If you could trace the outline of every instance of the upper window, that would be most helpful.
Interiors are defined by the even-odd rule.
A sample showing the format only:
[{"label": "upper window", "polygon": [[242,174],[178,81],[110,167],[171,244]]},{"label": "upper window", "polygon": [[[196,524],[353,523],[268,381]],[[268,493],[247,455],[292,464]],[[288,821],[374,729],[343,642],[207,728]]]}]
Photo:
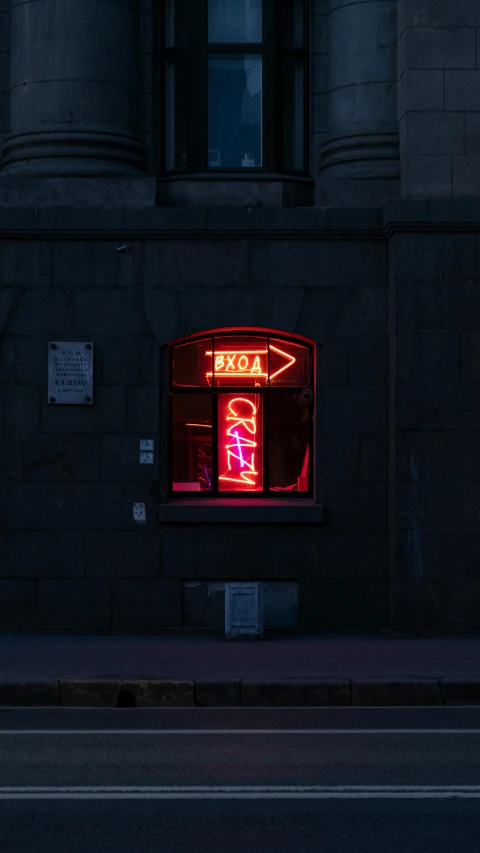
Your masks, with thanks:
[{"label": "upper window", "polygon": [[221,495],[264,497],[300,495],[306,497],[312,494],[313,430],[313,348],[302,340],[281,336],[275,333],[238,329],[190,338],[170,348],[171,446],[170,492],[211,497]]},{"label": "upper window", "polygon": [[307,166],[306,100],[307,92],[306,0],[165,0],[163,22],[164,65],[163,69],[165,114],[164,125],[164,166],[166,172],[259,172],[304,174]]}]

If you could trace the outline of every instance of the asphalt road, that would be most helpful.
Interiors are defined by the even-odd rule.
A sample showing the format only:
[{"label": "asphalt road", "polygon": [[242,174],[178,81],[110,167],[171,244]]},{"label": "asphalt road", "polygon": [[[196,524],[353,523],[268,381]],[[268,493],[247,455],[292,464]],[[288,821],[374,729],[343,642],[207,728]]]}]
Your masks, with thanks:
[{"label": "asphalt road", "polygon": [[384,853],[442,853],[478,853],[480,806],[480,708],[211,709],[185,708],[148,710],[0,709],[0,853],[53,853],[176,853],[181,850],[196,853],[293,853]]}]

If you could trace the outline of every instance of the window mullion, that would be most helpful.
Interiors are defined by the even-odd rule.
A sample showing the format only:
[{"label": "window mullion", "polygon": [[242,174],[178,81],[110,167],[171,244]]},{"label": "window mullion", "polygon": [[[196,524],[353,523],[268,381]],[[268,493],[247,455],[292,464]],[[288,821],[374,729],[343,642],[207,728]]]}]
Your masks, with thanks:
[{"label": "window mullion", "polygon": [[264,496],[269,495],[269,490],[270,486],[269,479],[269,438],[270,432],[269,405],[270,394],[264,394],[262,398],[263,400],[263,432],[262,439],[263,457],[262,461],[263,469],[263,492]]},{"label": "window mullion", "polygon": [[309,444],[308,475],[308,492],[311,497],[314,493],[314,467],[313,463],[314,459],[314,444],[315,426],[314,422],[315,402],[315,395],[310,406],[309,419]]},{"label": "window mullion", "polygon": [[307,51],[303,48],[292,48],[283,48],[281,51],[283,58],[289,58],[301,61],[305,61],[307,57]]},{"label": "window mullion", "polygon": [[187,54],[190,58],[190,98],[188,106],[187,127],[189,166],[189,171],[203,171],[206,167],[207,131],[207,4],[196,0],[190,0],[190,10],[187,41]]},{"label": "window mullion", "polygon": [[281,94],[278,90],[278,61],[276,47],[277,25],[275,10],[275,0],[264,0],[263,20],[264,26],[263,75],[263,84],[262,88],[263,94],[263,163],[267,171],[278,172],[278,129],[277,125],[278,117],[277,101]]},{"label": "window mullion", "polygon": [[311,108],[310,99],[309,65],[306,59],[304,59],[303,64],[303,142],[303,174],[308,173],[310,169],[309,157],[310,147],[309,133]]},{"label": "window mullion", "polygon": [[219,426],[218,421],[218,393],[213,391],[212,398],[212,427],[213,425],[212,434],[212,495],[218,498],[219,492],[219,487],[218,478],[219,474],[218,461]]},{"label": "window mullion", "polygon": [[208,54],[231,54],[233,55],[238,54],[240,55],[249,54],[257,55],[262,53],[262,44],[248,43],[227,43],[223,44],[217,43],[208,44]]},{"label": "window mullion", "polygon": [[168,395],[168,448],[167,471],[168,480],[167,489],[167,494],[173,494],[173,450],[174,446],[173,431],[173,395],[171,390]]}]

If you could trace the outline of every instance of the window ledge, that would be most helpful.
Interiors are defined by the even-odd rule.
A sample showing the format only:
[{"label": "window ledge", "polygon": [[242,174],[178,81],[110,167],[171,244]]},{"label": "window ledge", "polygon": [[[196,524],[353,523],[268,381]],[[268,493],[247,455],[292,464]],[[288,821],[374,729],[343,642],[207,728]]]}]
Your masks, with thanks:
[{"label": "window ledge", "polygon": [[159,516],[160,522],[173,523],[304,523],[318,523],[323,521],[323,505],[316,503],[312,500],[300,500],[291,501],[260,499],[239,500],[235,499],[214,499],[199,500],[190,499],[174,501],[159,506]]},{"label": "window ledge", "polygon": [[157,180],[157,206],[162,207],[306,207],[312,206],[312,181],[303,177],[281,176],[262,173],[257,175],[218,175],[214,174],[204,175],[178,175]]},{"label": "window ledge", "polygon": [[247,170],[237,171],[212,171],[206,172],[176,172],[156,177],[157,183],[164,183],[182,180],[197,181],[233,181],[237,182],[246,181],[274,181],[303,183],[309,186],[313,186],[314,182],[310,176],[299,174]]}]

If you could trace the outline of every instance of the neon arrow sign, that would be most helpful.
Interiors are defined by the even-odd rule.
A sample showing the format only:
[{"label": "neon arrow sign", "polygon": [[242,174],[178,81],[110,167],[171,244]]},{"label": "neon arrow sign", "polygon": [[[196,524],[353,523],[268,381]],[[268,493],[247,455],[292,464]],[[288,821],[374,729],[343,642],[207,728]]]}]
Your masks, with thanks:
[{"label": "neon arrow sign", "polygon": [[[214,370],[206,373],[206,378],[219,377],[227,378],[245,377],[269,379],[271,381],[288,369],[296,362],[296,358],[275,346],[271,344],[266,349],[241,349],[217,351],[206,351],[206,355],[214,358]],[[268,368],[268,356],[269,350],[285,358],[287,363],[269,375]]]}]

